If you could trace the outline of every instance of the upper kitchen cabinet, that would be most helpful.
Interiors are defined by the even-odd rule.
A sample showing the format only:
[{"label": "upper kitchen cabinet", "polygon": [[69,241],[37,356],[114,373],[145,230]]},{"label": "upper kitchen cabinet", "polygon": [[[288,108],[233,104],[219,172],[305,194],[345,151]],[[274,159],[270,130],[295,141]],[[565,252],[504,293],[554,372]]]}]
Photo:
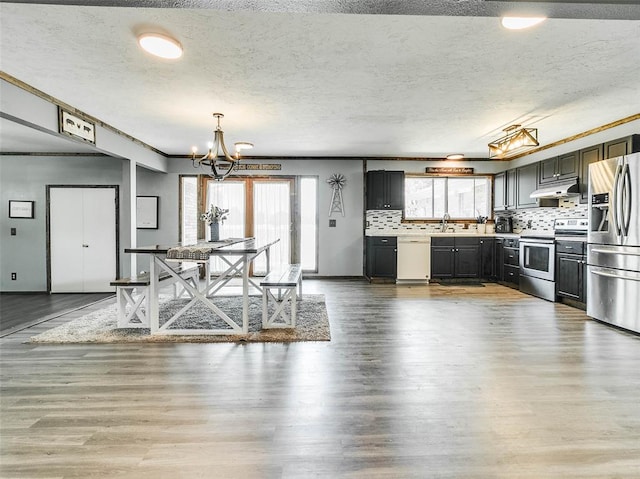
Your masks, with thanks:
[{"label": "upper kitchen cabinet", "polygon": [[533,199],[529,196],[537,189],[538,175],[538,163],[534,163],[516,169],[516,182],[517,186],[516,205],[516,209],[524,208],[537,207],[538,205],[536,199]]},{"label": "upper kitchen cabinet", "polygon": [[583,149],[579,151],[580,165],[579,185],[581,194],[580,201],[582,203],[587,203],[588,197],[588,183],[589,165],[603,159],[603,144],[599,144],[588,148]]},{"label": "upper kitchen cabinet", "polygon": [[539,171],[538,184],[541,185],[578,176],[579,172],[579,155],[577,151],[575,151],[545,160],[540,162]]},{"label": "upper kitchen cabinet", "polygon": [[616,140],[604,143],[603,159],[613,158],[626,155],[640,151],[640,135],[636,134]]},{"label": "upper kitchen cabinet", "polygon": [[404,171],[398,171],[376,170],[367,172],[367,192],[366,194],[368,210],[404,210]]},{"label": "upper kitchen cabinet", "polygon": [[516,208],[516,189],[517,177],[515,168],[496,174],[494,178],[494,211],[502,211]]}]

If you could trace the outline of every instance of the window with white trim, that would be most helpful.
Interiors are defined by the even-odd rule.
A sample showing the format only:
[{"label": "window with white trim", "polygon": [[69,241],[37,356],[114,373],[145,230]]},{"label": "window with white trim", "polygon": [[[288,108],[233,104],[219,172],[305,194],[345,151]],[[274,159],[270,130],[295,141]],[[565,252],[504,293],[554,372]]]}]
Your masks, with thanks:
[{"label": "window with white trim", "polygon": [[407,176],[405,178],[405,219],[414,220],[423,220],[441,219],[447,212],[452,219],[461,220],[473,220],[480,216],[488,217],[491,209],[491,179],[487,176],[453,177],[433,176]]}]

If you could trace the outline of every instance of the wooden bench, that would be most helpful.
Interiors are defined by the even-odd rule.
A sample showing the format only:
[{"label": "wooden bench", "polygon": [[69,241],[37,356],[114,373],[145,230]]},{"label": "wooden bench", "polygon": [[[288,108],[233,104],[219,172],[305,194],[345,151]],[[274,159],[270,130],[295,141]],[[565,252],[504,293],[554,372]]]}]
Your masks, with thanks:
[{"label": "wooden bench", "polygon": [[[123,278],[113,281],[109,284],[116,287],[117,315],[117,328],[150,328],[148,313],[149,309],[149,290],[151,279],[147,272],[139,275],[127,278]],[[198,266],[182,266],[173,270],[180,276],[197,288],[199,272]],[[171,285],[174,287],[173,295],[174,299],[180,298],[186,290],[182,287],[179,293],[177,289],[178,281],[174,276],[165,271],[160,274],[159,283],[160,288]]]},{"label": "wooden bench", "polygon": [[[302,269],[300,264],[293,264],[291,265],[284,265],[276,269],[269,273],[261,280],[260,285],[262,289],[262,311],[263,315],[262,328],[295,328],[296,323],[297,301],[298,297],[302,299]],[[268,308],[271,300],[275,307],[273,314],[269,315]],[[277,298],[271,291],[275,289],[278,290]],[[286,311],[286,304],[290,304],[290,313]]]}]

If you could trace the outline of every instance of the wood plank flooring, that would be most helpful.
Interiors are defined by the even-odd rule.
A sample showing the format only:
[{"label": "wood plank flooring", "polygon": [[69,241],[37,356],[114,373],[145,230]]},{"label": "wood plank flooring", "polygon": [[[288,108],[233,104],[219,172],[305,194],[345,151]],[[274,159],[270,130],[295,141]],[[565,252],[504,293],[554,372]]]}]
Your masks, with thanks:
[{"label": "wood plank flooring", "polygon": [[583,311],[532,297],[496,284],[483,287],[371,285],[357,280],[306,280],[304,293],[325,293],[331,325],[332,342],[276,344],[25,345],[27,338],[65,321],[61,317],[1,339],[0,476],[39,478],[368,478],[640,478],[640,337],[590,320]]},{"label": "wood plank flooring", "polygon": [[68,293],[1,293],[0,298],[0,336],[12,333],[23,328],[36,324],[42,320],[51,318],[113,296],[115,293],[92,293],[88,294]]}]

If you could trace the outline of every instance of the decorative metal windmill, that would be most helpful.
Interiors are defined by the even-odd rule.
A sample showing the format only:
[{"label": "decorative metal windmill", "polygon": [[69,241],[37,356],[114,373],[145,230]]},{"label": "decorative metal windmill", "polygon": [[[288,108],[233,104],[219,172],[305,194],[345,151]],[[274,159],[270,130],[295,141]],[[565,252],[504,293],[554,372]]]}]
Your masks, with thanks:
[{"label": "decorative metal windmill", "polygon": [[326,181],[331,187],[333,191],[332,194],[329,216],[331,216],[333,212],[341,213],[343,217],[345,216],[343,200],[342,193],[342,189],[346,183],[345,175],[339,174],[334,174]]}]

